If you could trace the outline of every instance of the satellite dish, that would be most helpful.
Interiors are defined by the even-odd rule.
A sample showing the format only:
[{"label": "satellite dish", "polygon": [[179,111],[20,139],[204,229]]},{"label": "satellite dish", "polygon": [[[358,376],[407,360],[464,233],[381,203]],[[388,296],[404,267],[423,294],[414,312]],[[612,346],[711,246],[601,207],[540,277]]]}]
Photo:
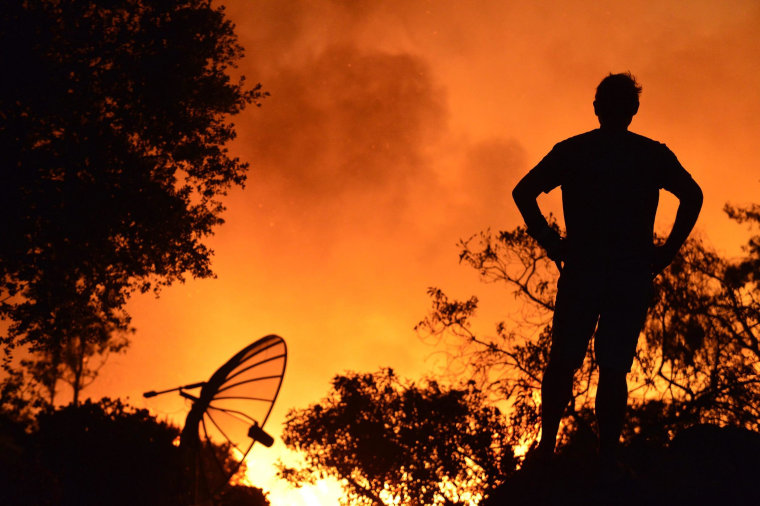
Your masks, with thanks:
[{"label": "satellite dish", "polygon": [[[183,451],[186,480],[193,504],[212,501],[235,473],[257,441],[267,447],[273,445],[273,438],[263,430],[281,386],[287,359],[287,348],[284,340],[276,335],[267,335],[242,349],[224,364],[205,382],[195,383],[158,392],[146,392],[144,396],[149,397],[173,391],[192,401],[192,407],[186,418],[180,438],[180,447]],[[227,457],[229,450],[238,458],[231,462]],[[201,390],[197,396],[187,392],[197,388]]]}]

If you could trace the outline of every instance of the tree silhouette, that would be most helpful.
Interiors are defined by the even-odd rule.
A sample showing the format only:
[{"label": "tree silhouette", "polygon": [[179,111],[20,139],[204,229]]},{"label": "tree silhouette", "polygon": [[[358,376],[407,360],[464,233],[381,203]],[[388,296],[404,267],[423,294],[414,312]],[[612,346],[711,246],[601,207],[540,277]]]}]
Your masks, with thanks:
[{"label": "tree silhouette", "polygon": [[48,404],[53,404],[56,396],[58,382],[63,381],[71,387],[73,395],[72,402],[78,404],[81,391],[94,381],[110,354],[124,352],[129,342],[123,335],[104,334],[97,341],[75,336],[60,343],[60,348],[54,351],[47,350],[37,353],[32,359],[22,359],[19,364],[30,373],[31,378],[43,387],[45,394],[45,399]]},{"label": "tree silhouette", "polygon": [[[242,77],[234,81],[228,74],[243,54],[232,25],[221,7],[214,7],[209,0],[118,0],[107,2],[87,0],[11,2],[0,11],[0,64],[5,71],[0,87],[0,215],[0,317],[5,323],[0,341],[7,352],[19,345],[30,347],[54,377],[45,385],[51,398],[55,395],[55,375],[68,368],[73,380],[75,396],[95,369],[86,372],[86,356],[113,349],[109,340],[130,330],[130,320],[124,305],[134,291],[148,292],[184,279],[185,275],[211,277],[210,251],[203,241],[223,220],[221,198],[232,186],[244,184],[247,165],[229,154],[224,145],[236,136],[234,126],[227,118],[263,96],[259,86],[248,87]],[[74,351],[80,354],[77,360],[69,360]]]},{"label": "tree silhouette", "polygon": [[470,385],[463,388],[447,388],[434,381],[426,381],[421,384],[405,383],[388,368],[375,373],[337,375],[332,381],[333,389],[325,399],[304,409],[289,411],[282,439],[286,445],[302,454],[306,464],[299,468],[281,466],[281,476],[296,485],[331,476],[343,483],[345,493],[341,504],[411,504],[442,505],[469,504],[497,485],[503,476],[514,470],[515,461],[510,446],[502,439],[505,431],[499,409],[486,406],[482,394]]},{"label": "tree silhouette", "polygon": [[[166,422],[159,421],[146,410],[132,408],[119,400],[103,399],[97,402],[87,400],[81,404],[43,410],[32,424],[25,428],[14,425],[0,414],[0,445],[4,450],[0,455],[0,504],[47,504],[80,506],[91,505],[171,505],[184,504],[182,498],[186,495],[181,448],[175,444],[180,432],[178,428]],[[225,488],[214,503],[220,506],[231,505],[266,506],[270,503],[261,490],[238,483]],[[233,458],[229,449],[219,447],[229,461]]]},{"label": "tree silhouette", "polygon": [[[629,379],[630,404],[623,440],[645,439],[654,443],[669,440],[677,431],[701,422],[760,430],[760,416],[760,309],[757,277],[760,237],[752,236],[746,249],[747,257],[733,261],[726,260],[698,239],[689,239],[669,269],[655,279],[655,294]],[[433,303],[432,312],[416,326],[421,336],[452,352],[450,367],[459,375],[469,376],[494,399],[507,400],[511,444],[531,444],[538,437],[540,378],[547,363],[558,270],[523,227],[494,234],[488,230],[461,242],[460,261],[476,269],[486,282],[504,283],[520,302],[520,310],[505,321],[497,323],[493,336],[473,331],[472,318],[478,306],[477,296],[463,301],[449,299],[443,291],[433,288],[429,290]],[[592,410],[598,375],[592,352],[588,353],[581,369],[576,373],[574,391],[559,445],[567,444],[571,438],[589,435],[595,423]],[[757,205],[744,209],[727,208],[729,216],[741,222],[760,223]]]}]

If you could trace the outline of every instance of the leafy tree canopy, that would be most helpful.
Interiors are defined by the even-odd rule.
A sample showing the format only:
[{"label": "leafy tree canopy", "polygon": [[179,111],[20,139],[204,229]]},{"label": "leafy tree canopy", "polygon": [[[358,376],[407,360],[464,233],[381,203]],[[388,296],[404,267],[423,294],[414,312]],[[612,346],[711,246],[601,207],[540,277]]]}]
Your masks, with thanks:
[{"label": "leafy tree canopy", "polygon": [[[181,431],[175,426],[158,420],[145,409],[136,409],[119,400],[103,399],[96,402],[88,400],[78,405],[73,404],[55,409],[48,408],[39,413],[34,423],[24,428],[9,420],[0,410],[0,504],[67,505],[171,505],[184,504],[182,498],[187,496],[187,480],[182,473],[185,468],[182,449],[175,444]],[[220,506],[268,506],[269,502],[261,489],[238,484],[225,488],[214,503]],[[219,447],[228,460],[233,458],[228,448]]]},{"label": "leafy tree canopy", "polygon": [[185,271],[201,277],[210,275],[209,251],[200,240],[221,222],[219,198],[230,186],[244,183],[246,164],[230,156],[223,145],[234,137],[234,127],[226,118],[262,95],[257,88],[247,89],[243,81],[233,82],[227,72],[243,53],[224,11],[203,0],[168,2],[145,0],[98,1],[34,0],[8,4],[0,16],[0,43],[11,50],[2,51],[2,66],[7,71],[0,85],[0,148],[3,153],[0,193],[3,234],[0,258],[3,298],[0,314],[13,322],[4,343],[23,335],[25,341],[41,346],[49,342],[56,326],[85,333],[94,325],[106,331],[126,326],[126,317],[120,310],[129,291],[181,280]]},{"label": "leafy tree canopy", "polygon": [[345,491],[342,504],[396,504],[445,505],[466,504],[481,497],[515,467],[512,450],[502,438],[506,431],[499,410],[485,405],[482,394],[471,385],[461,388],[448,388],[430,380],[417,384],[404,382],[389,368],[373,374],[348,373],[334,377],[329,397],[305,409],[290,411],[282,439],[288,447],[301,452],[306,464],[299,468],[282,467],[281,475],[292,483],[299,484],[330,476],[342,481]]},{"label": "leafy tree canopy", "polygon": [[144,292],[191,276],[210,277],[210,251],[203,241],[223,219],[221,198],[232,186],[244,184],[247,165],[231,155],[224,146],[236,133],[228,118],[265,95],[258,86],[247,86],[243,77],[233,81],[229,73],[244,52],[222,7],[214,7],[209,0],[32,0],[7,3],[0,12],[0,65],[5,70],[0,89],[0,216],[0,317],[4,322],[0,341],[7,351],[20,344],[45,354],[55,369],[61,362],[62,347],[80,338],[70,349],[105,351],[111,335],[129,330],[129,316],[124,309],[128,296],[136,290]]}]

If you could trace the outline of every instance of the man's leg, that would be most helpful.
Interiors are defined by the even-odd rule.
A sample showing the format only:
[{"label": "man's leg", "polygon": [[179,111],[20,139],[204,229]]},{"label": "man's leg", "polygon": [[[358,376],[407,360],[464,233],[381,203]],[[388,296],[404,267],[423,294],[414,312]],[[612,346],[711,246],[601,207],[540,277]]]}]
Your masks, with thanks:
[{"label": "man's leg", "polygon": [[541,392],[542,396],[541,415],[542,430],[541,439],[537,450],[543,456],[547,457],[553,454],[560,422],[566,408],[572,397],[572,392],[574,369],[556,360],[551,359],[543,375]]},{"label": "man's leg", "polygon": [[540,443],[536,450],[537,456],[544,458],[551,456],[555,449],[557,435],[561,419],[572,397],[573,377],[576,370],[582,366],[589,342],[596,328],[599,315],[598,298],[601,282],[594,273],[581,270],[574,270],[569,266],[564,266],[560,276],[552,324],[552,342],[548,364],[544,372],[541,390],[542,401],[541,412],[542,433]]},{"label": "man's leg", "polygon": [[608,368],[600,367],[600,372],[596,398],[596,413],[599,429],[600,456],[604,459],[611,459],[615,458],[624,421],[627,404],[628,391],[626,378],[627,372]]},{"label": "man's leg", "polygon": [[596,402],[596,412],[599,430],[600,455],[604,458],[615,459],[626,414],[628,391],[626,377],[633,363],[641,329],[644,325],[653,292],[651,275],[647,269],[640,271],[629,271],[623,270],[611,273],[608,282],[609,291],[603,300],[607,303],[602,308],[594,345],[597,361],[600,365]]}]

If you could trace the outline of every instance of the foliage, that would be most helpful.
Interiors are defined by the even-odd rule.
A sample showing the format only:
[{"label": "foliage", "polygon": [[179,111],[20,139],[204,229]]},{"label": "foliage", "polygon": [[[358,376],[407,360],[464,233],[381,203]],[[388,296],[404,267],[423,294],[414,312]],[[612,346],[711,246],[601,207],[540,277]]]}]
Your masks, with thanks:
[{"label": "foliage", "polygon": [[[746,257],[740,261],[730,266],[728,274],[730,282],[739,285],[752,285],[756,290],[760,281],[760,235],[754,235],[749,239],[745,249]],[[755,204],[742,208],[737,208],[727,204],[724,209],[729,217],[740,223],[747,223],[755,227],[760,226],[760,204]]]},{"label": "foliage", "polygon": [[40,392],[41,384],[30,377],[29,371],[22,369],[7,369],[5,378],[0,384],[0,414],[4,419],[26,426],[32,423],[36,414],[47,405],[44,400],[44,393]]},{"label": "foliage", "polygon": [[[756,236],[750,240],[745,258],[734,261],[725,260],[698,238],[689,239],[669,269],[654,280],[655,294],[629,380],[631,407],[623,438],[629,441],[638,437],[656,441],[666,440],[679,430],[697,423],[740,426],[752,430],[760,430],[760,305],[758,301],[757,271],[760,239]],[[464,301],[450,300],[440,289],[430,289],[434,310],[416,326],[421,335],[453,351],[453,364],[461,367],[494,399],[507,399],[511,444],[532,443],[539,434],[540,382],[548,357],[557,270],[523,227],[494,235],[488,231],[461,242],[461,261],[476,269],[487,282],[505,283],[523,305],[511,321],[498,322],[495,335],[485,336],[473,330],[472,318],[477,308],[477,297]],[[565,445],[569,437],[593,426],[593,400],[597,379],[594,357],[590,352],[575,377],[573,398],[563,430]],[[741,210],[729,209],[730,216],[741,221],[760,223],[757,206]]]},{"label": "foliage", "polygon": [[235,484],[224,488],[219,498],[215,500],[215,504],[219,506],[269,506],[270,504],[264,492],[258,488],[239,484]]},{"label": "foliage", "polygon": [[30,359],[22,359],[20,364],[45,391],[45,400],[52,406],[56,395],[58,382],[63,381],[71,387],[73,394],[72,403],[78,404],[80,392],[94,381],[110,354],[124,352],[129,342],[123,335],[105,335],[95,341],[76,336],[62,342],[59,349],[54,352],[49,351],[39,352]]},{"label": "foliage", "polygon": [[[0,488],[0,500],[3,504],[110,505],[179,505],[183,496],[182,450],[175,445],[180,429],[166,422],[159,421],[146,410],[132,408],[119,400],[103,399],[97,402],[87,400],[81,404],[43,410],[25,431],[0,415],[0,444],[11,450],[0,455],[0,469],[7,471],[7,480]],[[238,484],[225,491],[218,504],[264,506],[269,504],[261,490]]]},{"label": "foliage", "polygon": [[447,388],[430,379],[421,384],[405,383],[388,368],[375,373],[337,375],[333,380],[331,394],[318,403],[301,410],[292,410],[288,415],[283,436],[285,444],[303,455],[306,464],[300,468],[281,467],[281,475],[295,485],[331,476],[342,482],[345,490],[342,504],[400,504],[441,505],[465,504],[479,497],[498,484],[502,477],[514,470],[515,463],[511,449],[502,438],[505,431],[498,409],[486,406],[482,394],[471,385],[461,388]]},{"label": "foliage", "polygon": [[[76,392],[96,369],[86,370],[83,357],[113,349],[109,340],[130,330],[130,318],[124,307],[129,295],[182,281],[187,272],[196,277],[210,277],[210,249],[202,242],[223,220],[221,198],[232,186],[244,184],[247,165],[229,154],[224,145],[235,136],[234,125],[227,119],[264,95],[259,86],[249,87],[242,78],[234,82],[228,74],[243,54],[230,20],[207,0],[159,1],[155,0],[33,0],[9,3],[0,13],[0,43],[4,48],[0,61],[6,72],[0,83],[0,215],[0,318],[4,323],[0,342],[8,353],[14,346],[25,345],[48,365],[48,374],[71,368]],[[81,353],[71,366],[65,355],[75,349]],[[54,394],[54,383],[45,386]]]},{"label": "foliage", "polygon": [[145,410],[133,410],[119,401],[104,400],[95,403],[88,400],[77,407],[72,405],[40,414],[33,438],[42,466],[55,477],[61,504],[171,504],[176,497],[180,478],[179,451],[172,443],[179,433],[177,428],[157,421]]}]

